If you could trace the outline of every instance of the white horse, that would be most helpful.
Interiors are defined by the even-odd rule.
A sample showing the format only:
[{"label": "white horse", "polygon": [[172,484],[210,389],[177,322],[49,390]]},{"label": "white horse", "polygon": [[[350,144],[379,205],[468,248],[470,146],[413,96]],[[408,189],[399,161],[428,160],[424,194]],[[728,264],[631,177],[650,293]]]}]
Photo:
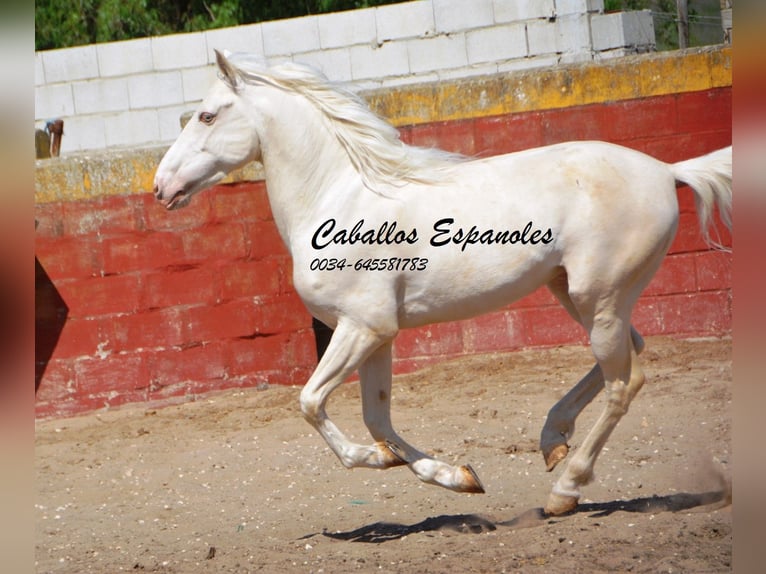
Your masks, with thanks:
[{"label": "white horse", "polygon": [[[216,54],[219,76],[194,116],[162,160],[156,174],[154,194],[168,210],[187,204],[192,195],[218,182],[228,172],[256,159],[262,162],[275,223],[291,255],[295,288],[313,316],[335,329],[327,350],[299,396],[302,412],[346,467],[385,468],[405,463],[421,480],[461,492],[484,492],[480,481],[469,465],[457,467],[434,459],[406,442],[393,429],[390,416],[393,340],[399,330],[436,322],[458,320],[495,310],[546,284],[577,323],[587,330],[597,365],[551,409],[541,434],[540,446],[549,471],[566,456],[577,415],[604,387],[608,396],[602,414],[555,483],[544,510],[558,515],[575,509],[582,487],[592,479],[595,460],[645,379],[637,358],[644,343],[631,324],[631,308],[662,262],[674,238],[679,218],[675,183],[684,182],[694,189],[702,228],[708,241],[707,226],[716,204],[726,225],[730,226],[732,148],[670,165],[628,148],[601,142],[572,142],[484,159],[468,159],[403,144],[392,126],[373,114],[359,97],[332,84],[315,71],[292,63],[266,69],[247,56]],[[352,443],[325,414],[328,397],[354,370],[359,370],[364,420],[374,442],[368,445]]]}]

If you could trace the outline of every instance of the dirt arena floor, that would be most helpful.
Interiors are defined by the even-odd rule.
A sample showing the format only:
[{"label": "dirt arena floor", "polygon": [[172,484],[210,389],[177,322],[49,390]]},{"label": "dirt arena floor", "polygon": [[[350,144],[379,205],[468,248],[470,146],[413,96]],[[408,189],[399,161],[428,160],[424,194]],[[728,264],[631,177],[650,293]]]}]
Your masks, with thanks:
[{"label": "dirt arena floor", "polygon": [[[158,409],[136,406],[69,419],[36,423],[36,571],[40,573],[160,572],[164,573],[521,572],[730,572],[732,557],[731,465],[732,390],[731,339],[682,341],[649,337],[642,359],[649,380],[598,459],[595,481],[586,488],[578,510],[564,517],[544,517],[541,508],[561,467],[547,474],[537,445],[548,408],[592,366],[587,348],[574,347],[462,358],[395,379],[393,397],[393,421],[402,435],[415,445],[447,461],[472,464],[486,486],[486,495],[457,494],[419,482],[405,466],[387,470],[344,469],[319,437],[302,419],[298,405],[299,386],[221,392],[190,403]],[[368,442],[362,425],[357,383],[346,384],[330,400],[329,415],[357,441]],[[576,448],[602,408],[603,394],[581,415],[571,446]]]}]

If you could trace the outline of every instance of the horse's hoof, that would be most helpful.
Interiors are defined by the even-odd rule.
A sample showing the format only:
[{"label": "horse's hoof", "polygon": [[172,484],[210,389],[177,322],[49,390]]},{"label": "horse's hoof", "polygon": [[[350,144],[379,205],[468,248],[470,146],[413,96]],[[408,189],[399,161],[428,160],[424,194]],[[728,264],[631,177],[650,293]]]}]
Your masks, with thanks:
[{"label": "horse's hoof", "polygon": [[567,444],[559,444],[548,450],[543,450],[543,454],[546,465],[546,470],[549,472],[553,470],[559,462],[567,456],[569,448]]},{"label": "horse's hoof", "polygon": [[377,444],[385,468],[397,466],[407,465],[408,463],[403,455],[403,451],[396,445],[390,441],[386,441]]},{"label": "horse's hoof", "polygon": [[573,496],[563,495],[552,492],[549,496],[548,500],[544,509],[545,515],[558,516],[571,512],[577,507],[579,498]]},{"label": "horse's hoof", "polygon": [[478,476],[474,470],[470,465],[464,465],[459,468],[463,479],[459,491],[466,493],[475,493],[482,494],[486,492]]}]

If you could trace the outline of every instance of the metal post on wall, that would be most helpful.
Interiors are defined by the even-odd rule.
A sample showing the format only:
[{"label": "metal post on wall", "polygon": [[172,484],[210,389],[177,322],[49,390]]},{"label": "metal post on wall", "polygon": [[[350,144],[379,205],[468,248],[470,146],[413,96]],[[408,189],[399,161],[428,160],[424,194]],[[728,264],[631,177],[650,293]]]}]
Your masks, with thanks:
[{"label": "metal post on wall", "polygon": [[50,157],[50,134],[46,131],[42,129],[35,129],[35,139],[36,159],[45,159]]},{"label": "metal post on wall", "polygon": [[732,43],[732,16],[733,0],[720,0],[721,16],[722,25],[724,37],[724,43],[728,45]]},{"label": "metal post on wall", "polygon": [[688,10],[687,0],[676,0],[677,8],[677,16],[678,34],[679,48],[684,49],[688,47],[689,41]]},{"label": "metal post on wall", "polygon": [[41,159],[59,156],[63,133],[64,123],[62,119],[55,119],[46,121],[45,130],[39,129],[35,129],[35,136],[36,158]]},{"label": "metal post on wall", "polygon": [[51,135],[51,157],[58,157],[60,153],[61,142],[63,135],[64,121],[61,119],[50,120],[46,125],[46,128]]}]

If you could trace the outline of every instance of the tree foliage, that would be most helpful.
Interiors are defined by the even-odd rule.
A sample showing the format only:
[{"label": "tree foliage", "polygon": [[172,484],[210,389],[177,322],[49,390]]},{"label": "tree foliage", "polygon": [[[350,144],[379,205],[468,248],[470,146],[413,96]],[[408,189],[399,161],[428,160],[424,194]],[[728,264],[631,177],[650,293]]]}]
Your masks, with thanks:
[{"label": "tree foliage", "polygon": [[[174,33],[196,31],[322,13],[332,12],[401,2],[406,0],[37,0],[35,6],[36,50],[42,50]],[[650,9],[653,13],[658,49],[667,49],[679,46],[675,18],[676,0],[604,0],[605,11]],[[692,37],[691,45],[721,42],[720,22],[714,22],[711,15],[719,15],[719,0],[688,0]]]},{"label": "tree foliage", "polygon": [[405,0],[37,0],[35,6],[35,41],[37,50],[51,49],[181,32],[189,32],[313,14],[332,12],[400,2]]}]

